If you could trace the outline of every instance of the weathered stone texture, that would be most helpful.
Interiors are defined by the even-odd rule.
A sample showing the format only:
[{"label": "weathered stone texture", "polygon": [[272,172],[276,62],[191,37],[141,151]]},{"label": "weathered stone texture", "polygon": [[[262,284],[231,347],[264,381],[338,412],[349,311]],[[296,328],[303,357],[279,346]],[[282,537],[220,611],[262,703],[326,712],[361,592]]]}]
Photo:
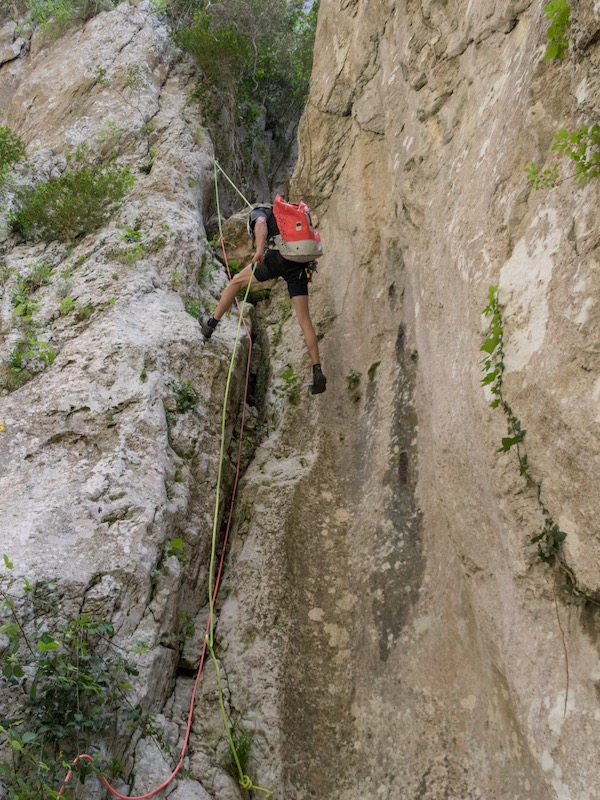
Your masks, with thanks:
[{"label": "weathered stone texture", "polygon": [[[86,612],[113,620],[117,642],[141,668],[128,702],[159,712],[173,690],[183,640],[181,619],[194,617],[208,599],[207,575],[220,438],[220,418],[236,319],[223,322],[223,333],[207,346],[185,304],[213,305],[225,278],[207,243],[204,228],[213,189],[212,144],[203,131],[197,111],[186,103],[195,78],[190,65],[176,58],[166,30],[149,4],[123,4],[54,41],[34,36],[30,50],[22,50],[17,71],[12,61],[0,67],[0,93],[5,103],[5,121],[26,140],[31,165],[25,179],[57,175],[65,168],[65,152],[84,142],[100,156],[107,121],[120,129],[118,162],[130,164],[137,180],[115,218],[102,230],[70,244],[24,244],[12,238],[5,240],[6,279],[0,289],[1,358],[5,363],[22,332],[11,301],[18,275],[27,275],[41,259],[54,269],[50,282],[35,291],[37,335],[57,351],[55,362],[19,389],[0,397],[0,550],[12,559],[18,588],[24,580],[57,582],[65,615]],[[175,766],[181,741],[176,733],[170,753],[159,758],[145,739],[125,759],[134,786],[120,786],[121,791],[147,792]],[[243,371],[234,374],[226,433],[228,445],[237,413]],[[195,408],[177,408],[177,392],[189,384],[199,393]],[[126,226],[141,231],[138,255],[122,240]],[[85,314],[59,314],[59,301],[68,295]],[[186,564],[168,553],[170,540],[184,539]],[[8,24],[2,31],[3,53],[15,32]],[[248,349],[245,333],[237,355],[241,363]],[[94,78],[95,67],[106,68],[106,82]],[[232,475],[225,463],[224,494]],[[189,789],[179,788],[173,797],[189,797]],[[207,796],[198,784],[194,797]],[[166,737],[174,738],[166,721]]]},{"label": "weathered stone texture", "polygon": [[[259,446],[243,481],[227,575],[218,609],[217,652],[230,719],[254,735],[248,773],[285,800],[441,800],[593,800],[600,797],[596,778],[600,667],[597,611],[572,605],[561,580],[525,545],[542,522],[534,491],[524,486],[514,454],[497,453],[506,423],[481,386],[482,311],[490,284],[498,284],[505,309],[506,396],[526,430],[529,461],[545,505],[568,535],[564,556],[583,590],[598,593],[598,247],[598,185],[564,180],[555,190],[532,192],[522,170],[533,161],[550,167],[553,133],[599,119],[599,5],[573,1],[569,53],[562,62],[543,62],[546,24],[541,3],[322,0],[310,99],[300,131],[300,155],[291,195],[309,200],[326,244],[311,298],[329,389],[320,398],[308,394],[306,352],[281,285],[257,313],[251,430]],[[148,5],[123,5],[54,43],[20,41],[10,24],[0,30],[0,96],[7,120],[32,146],[35,174],[55,174],[65,167],[64,150],[96,137],[110,119],[122,129],[121,159],[135,166],[155,149],[150,174],[142,173],[114,223],[75,246],[13,246],[6,265],[21,273],[42,257],[55,268],[55,278],[38,292],[40,320],[58,356],[50,368],[0,402],[1,545],[24,577],[61,579],[71,605],[112,617],[121,643],[145,643],[136,698],[157,709],[171,755],[180,749],[193,679],[174,672],[196,667],[206,619],[206,576],[221,409],[234,314],[206,346],[180,295],[209,303],[222,284],[202,235],[212,178],[211,146],[186,100],[191,73],[174,60],[165,31]],[[214,668],[208,664],[185,769],[193,780],[178,783],[171,796],[234,799],[241,791],[222,768],[226,753]],[[171,763],[144,740],[128,761],[138,793],[164,777]],[[143,230],[144,257],[124,264],[118,233],[126,224]],[[202,399],[195,412],[173,413],[173,383],[191,380]],[[17,340],[8,282],[1,290],[3,359]],[[66,283],[71,297],[94,313],[77,323],[57,312]],[[180,534],[187,543],[189,563],[165,556],[165,545]],[[300,391],[293,395],[281,374],[291,366],[300,377]],[[180,613],[195,620],[196,633],[183,645]],[[131,64],[142,83],[126,86]],[[234,396],[241,391],[242,369],[236,371]]]},{"label": "weathered stone texture", "polygon": [[[496,452],[506,428],[501,411],[492,411],[481,383],[482,312],[490,284],[498,284],[505,309],[506,397],[527,430],[527,453],[548,510],[568,535],[564,554],[582,589],[597,595],[599,586],[598,493],[600,474],[598,435],[598,180],[585,187],[567,179],[552,191],[531,191],[522,170],[533,161],[550,166],[553,133],[599,119],[599,9],[573,1],[569,55],[562,61],[542,61],[547,25],[541,3],[321,2],[310,99],[300,130],[300,154],[291,194],[311,202],[326,246],[312,299],[329,385],[324,398],[306,398],[285,413],[285,435],[249,470],[243,502],[241,543],[233,566],[236,587],[224,605],[225,627],[232,641],[249,635],[265,655],[256,670],[228,667],[239,697],[261,697],[268,718],[280,722],[269,733],[282,764],[260,744],[260,768],[282,797],[498,800],[583,800],[600,797],[596,782],[599,654],[595,607],[582,611],[571,603],[562,578],[543,565],[527,542],[542,522],[534,491],[523,485],[515,455]],[[290,349],[274,357],[302,371],[302,346],[286,326]],[[306,465],[290,486],[289,465],[300,458]],[[262,601],[270,595],[278,603],[265,622]],[[256,569],[262,572],[248,592],[240,583]],[[349,372],[361,373],[357,387],[348,389]],[[284,669],[274,675],[271,663],[283,660]]]}]

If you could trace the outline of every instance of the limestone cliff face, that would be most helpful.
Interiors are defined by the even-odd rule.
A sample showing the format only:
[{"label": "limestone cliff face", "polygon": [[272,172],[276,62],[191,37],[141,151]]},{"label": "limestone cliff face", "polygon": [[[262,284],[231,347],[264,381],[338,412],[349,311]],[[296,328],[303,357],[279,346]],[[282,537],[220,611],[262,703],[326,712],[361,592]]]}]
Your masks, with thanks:
[{"label": "limestone cliff face", "polygon": [[[310,97],[300,131],[300,156],[291,194],[309,199],[326,246],[312,299],[328,381],[327,395],[290,407],[279,435],[265,443],[249,473],[239,529],[247,544],[235,556],[240,578],[250,576],[250,590],[235,589],[224,610],[254,613],[239,633],[253,662],[267,670],[235,677],[243,696],[257,696],[272,720],[272,779],[282,798],[357,798],[585,799],[600,796],[595,776],[600,714],[597,689],[600,665],[596,607],[577,608],[564,590],[564,579],[541,562],[528,541],[544,524],[535,491],[524,484],[515,454],[497,453],[507,423],[479,383],[487,287],[497,284],[505,312],[505,396],[525,429],[531,473],[542,486],[542,501],[566,535],[564,555],[582,589],[599,596],[598,483],[599,184],[564,181],[553,191],[531,191],[522,169],[533,161],[550,167],[552,137],[562,126],[572,129],[599,118],[600,14],[590,4],[573,2],[569,55],[562,61],[542,61],[547,25],[540,3],[373,2],[322,0]],[[286,324],[287,362],[302,370],[302,347]]]},{"label": "limestone cliff face", "polygon": [[[0,90],[6,123],[27,142],[30,165],[21,171],[21,181],[59,175],[65,167],[65,153],[84,143],[94,152],[118,146],[117,163],[129,165],[137,179],[121,208],[105,228],[71,244],[26,244],[5,234],[0,336],[1,356],[5,369],[15,345],[24,334],[12,301],[18,281],[43,261],[52,271],[49,281],[35,290],[35,334],[57,353],[52,365],[21,387],[0,397],[0,548],[14,564],[16,607],[27,613],[22,584],[55,583],[65,617],[85,613],[113,621],[116,644],[127,652],[141,671],[127,702],[159,713],[173,689],[181,655],[183,619],[191,619],[208,600],[207,576],[220,436],[220,417],[234,320],[225,323],[223,339],[207,352],[196,321],[186,310],[187,302],[211,306],[225,279],[206,242],[203,222],[213,185],[213,147],[187,99],[194,85],[192,69],[175,54],[166,31],[150,4],[123,4],[54,41],[34,34],[31,43],[17,38],[14,23],[7,23],[1,32],[5,62],[0,69]],[[165,750],[181,747],[180,731],[172,722],[163,732],[164,753],[135,733],[125,759],[127,783],[118,788],[141,795],[163,781],[177,762]],[[236,376],[226,434],[228,443],[236,416],[240,385]],[[185,542],[185,564],[180,563],[169,543],[178,538]],[[68,313],[60,313],[60,302],[67,296],[73,305]],[[127,230],[138,231],[128,244]],[[225,464],[225,489],[231,477]]]},{"label": "limestone cliff face", "polygon": [[[598,598],[598,185],[565,180],[555,190],[532,192],[522,170],[533,161],[550,166],[553,133],[599,119],[600,11],[573,0],[569,55],[561,62],[542,61],[546,25],[541,5],[521,0],[469,2],[321,0],[313,78],[291,198],[306,197],[315,213],[327,249],[310,294],[329,389],[318,398],[308,394],[308,359],[282,285],[255,311],[251,438],[259,445],[242,482],[227,573],[219,606],[218,651],[227,709],[238,728],[253,734],[248,773],[284,800],[441,800],[588,800],[600,797],[596,776],[600,669],[597,611],[572,604],[561,576],[540,562],[528,541],[544,524],[535,490],[524,484],[514,452],[497,453],[507,425],[479,382],[487,287],[497,284],[505,311],[505,396],[524,427],[531,471],[548,511],[566,534],[564,557],[580,588]],[[185,304],[211,305],[224,280],[203,237],[212,181],[212,146],[187,100],[191,70],[172,50],[166,30],[148,3],[103,13],[57,41],[21,38],[13,23],[0,31],[0,99],[6,122],[27,141],[31,163],[19,180],[60,174],[67,152],[86,140],[100,154],[119,127],[118,160],[136,170],[137,182],[110,224],[72,245],[28,245],[8,236],[0,298],[2,360],[7,361],[21,333],[11,300],[17,280],[42,259],[53,268],[52,280],[36,290],[38,335],[58,352],[54,362],[22,387],[0,397],[0,543],[20,579],[58,581],[65,613],[88,611],[114,620],[118,644],[139,654],[133,701],[158,712],[161,744],[134,736],[126,752],[126,793],[143,794],[163,782],[178,759],[207,612],[205,600],[223,392],[236,319],[230,315],[206,345]],[[172,800],[234,800],[244,794],[223,769],[226,752],[213,669],[206,670],[183,780],[173,784]],[[243,377],[241,349],[227,430],[230,439]],[[200,395],[192,409],[176,401],[190,381]],[[186,541],[186,565],[168,552],[176,536]],[[128,228],[142,232],[139,251],[123,240]],[[61,314],[60,300],[69,296],[83,313]],[[181,620],[193,618],[197,633],[186,641]],[[89,798],[104,794],[87,781]]]}]

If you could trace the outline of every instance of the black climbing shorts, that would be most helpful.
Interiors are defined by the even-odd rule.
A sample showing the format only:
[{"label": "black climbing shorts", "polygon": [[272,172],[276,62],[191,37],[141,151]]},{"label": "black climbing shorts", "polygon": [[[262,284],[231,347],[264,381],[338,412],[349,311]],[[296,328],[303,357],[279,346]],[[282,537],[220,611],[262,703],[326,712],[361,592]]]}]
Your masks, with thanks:
[{"label": "black climbing shorts", "polygon": [[279,277],[285,278],[287,285],[290,298],[297,296],[308,296],[308,279],[303,264],[293,262],[286,259],[276,250],[267,250],[263,263],[256,268],[254,275],[259,282],[267,281]]}]

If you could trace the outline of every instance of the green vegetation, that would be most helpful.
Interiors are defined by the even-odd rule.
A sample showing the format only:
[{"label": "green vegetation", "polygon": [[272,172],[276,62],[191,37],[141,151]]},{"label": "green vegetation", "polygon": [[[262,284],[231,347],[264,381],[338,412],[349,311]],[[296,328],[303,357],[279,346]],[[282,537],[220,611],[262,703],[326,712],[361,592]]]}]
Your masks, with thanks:
[{"label": "green vegetation", "polygon": [[283,298],[278,301],[278,303],[281,313],[278,322],[276,323],[272,338],[273,348],[277,348],[281,341],[283,336],[283,327],[289,316],[292,306],[292,302],[291,298]]},{"label": "green vegetation", "polygon": [[369,368],[367,372],[368,378],[371,382],[375,377],[376,373],[381,363],[380,359],[377,361],[372,363]]},{"label": "green vegetation", "polygon": [[[573,178],[579,183],[588,182],[600,175],[600,125],[596,124],[591,125],[583,124],[577,130],[570,132],[564,128],[555,134],[552,152],[556,152],[570,159],[575,164],[575,172],[566,177]],[[542,171],[534,162],[525,171],[528,179],[534,189],[556,187],[561,181],[558,164]]]},{"label": "green vegetation", "polygon": [[361,373],[354,371],[356,370],[352,370],[346,375],[347,386],[350,391],[352,391],[357,388],[360,382],[361,377]]},{"label": "green vegetation", "polygon": [[143,258],[145,254],[145,247],[141,244],[137,244],[129,247],[117,248],[110,251],[107,255],[109,258],[122,264],[131,265]]},{"label": "green vegetation", "polygon": [[19,388],[45,369],[53,362],[57,354],[55,349],[38,337],[35,330],[30,330],[17,340],[5,363],[0,365],[0,390],[11,392]]},{"label": "green vegetation", "polygon": [[202,306],[199,300],[187,298],[184,298],[186,302],[185,307],[185,311],[198,320],[202,312]]},{"label": "green vegetation", "polygon": [[544,6],[544,10],[546,17],[550,22],[547,34],[548,43],[544,55],[544,60],[557,59],[562,59],[568,48],[568,40],[566,36],[566,30],[570,23],[570,9],[567,0],[552,0]]},{"label": "green vegetation", "polygon": [[241,770],[242,774],[246,774],[250,757],[250,753],[254,737],[254,734],[244,728],[238,723],[231,723],[230,732],[233,744],[238,761],[236,762],[232,749],[229,747],[225,758],[224,769],[230,776],[237,780]]},{"label": "green vegetation", "polygon": [[183,565],[188,561],[185,552],[185,544],[182,538],[175,538],[169,542],[168,547],[164,550],[165,557],[175,556],[179,562]]},{"label": "green vegetation", "polygon": [[119,146],[123,136],[122,130],[117,123],[109,119],[96,135],[96,141],[100,148],[102,154],[105,159],[110,157],[115,158],[118,154],[119,150]]},{"label": "green vegetation", "polygon": [[201,397],[189,378],[185,383],[172,379],[165,380],[165,385],[170,389],[172,400],[164,404],[169,415],[175,412],[182,414],[195,410]]},{"label": "green vegetation", "polygon": [[75,301],[71,297],[67,297],[62,299],[59,303],[59,312],[60,316],[65,316],[75,309],[76,305]]},{"label": "green vegetation", "polygon": [[[28,275],[18,276],[17,287],[17,296],[27,295],[50,283],[51,279],[54,274],[54,269],[46,262],[42,260],[38,260],[33,265],[31,270]],[[16,304],[13,297],[13,305],[17,305]]]},{"label": "green vegetation", "polygon": [[[579,183],[585,183],[600,175],[600,125],[596,123],[582,123],[578,129],[571,131],[564,128],[554,135],[552,151],[566,157],[572,161],[575,167],[574,172],[561,178],[558,163],[542,170],[535,162],[524,169],[528,180],[534,189],[555,187],[564,180],[573,178]],[[552,0],[543,7],[550,24],[547,35],[549,41],[543,59],[561,59],[567,51],[569,43],[566,34],[570,21],[571,10],[567,0]]]},{"label": "green vegetation", "polygon": [[89,320],[93,314],[94,308],[91,304],[87,304],[79,307],[78,306],[75,312],[75,316],[76,322],[85,322]]},{"label": "green vegetation", "polygon": [[109,9],[117,5],[117,0],[26,0],[25,7],[29,14],[29,18],[26,24],[28,28],[38,27],[44,35],[55,37],[59,36],[73,26],[82,23],[101,12]]},{"label": "green vegetation", "polygon": [[11,296],[14,317],[22,333],[15,343],[6,361],[0,365],[0,390],[10,392],[19,388],[45,369],[53,362],[57,354],[55,349],[41,337],[40,326],[34,322],[34,316],[39,309],[40,305],[33,295],[43,286],[49,283],[54,272],[53,268],[42,260],[37,260],[27,275],[17,275],[16,286]]},{"label": "green vegetation", "polygon": [[[289,155],[291,146],[289,128],[297,123],[305,103],[312,65],[313,46],[318,7],[318,1],[308,13],[304,11],[302,0],[224,0],[216,4],[204,0],[173,0],[168,9],[177,44],[194,58],[203,72],[203,81],[190,98],[201,102],[206,115],[206,125],[213,134],[218,157],[234,180],[239,184],[258,159],[266,163],[269,176],[273,177]],[[265,132],[273,144],[266,147]],[[245,131],[239,141],[239,130]]]},{"label": "green vegetation", "polygon": [[13,132],[5,125],[0,125],[0,186],[4,183],[8,172],[12,166],[24,160],[26,156],[26,151],[24,143],[18,135]]},{"label": "green vegetation", "polygon": [[[94,751],[98,746],[115,744],[124,731],[122,724],[129,717],[139,725],[142,710],[129,708],[126,713],[119,713],[130,687],[129,679],[138,670],[110,643],[115,631],[110,621],[84,613],[72,617],[63,615],[63,595],[56,582],[39,582],[34,585],[27,581],[14,592],[17,582],[10,574],[13,565],[5,554],[4,561],[7,573],[0,578],[0,632],[3,641],[0,662],[4,714],[0,728],[0,742],[4,748],[0,763],[0,781],[12,800],[41,800],[54,797],[65,776],[65,767],[80,753]],[[82,783],[88,773],[101,771],[110,778],[122,773],[122,766],[115,760],[100,758],[91,765],[81,761],[74,769]],[[62,797],[73,798],[76,794],[70,787]]]},{"label": "green vegetation", "polygon": [[9,213],[9,227],[26,239],[60,240],[70,242],[78,237],[95,231],[109,218],[135,180],[128,167],[122,167],[113,163],[97,164],[85,164],[85,150],[80,149],[69,156],[67,169],[60,177],[19,188],[15,194],[15,208]]},{"label": "green vegetation", "polygon": [[300,377],[291,366],[287,366],[279,375],[280,383],[274,390],[277,395],[286,397],[290,403],[294,405],[298,403],[300,396],[301,383],[300,382]]},{"label": "green vegetation", "polygon": [[578,588],[574,574],[565,561],[562,549],[566,536],[555,521],[542,498],[542,487],[540,482],[532,476],[525,447],[526,431],[503,395],[504,363],[504,342],[503,307],[498,300],[498,286],[490,286],[488,293],[488,302],[483,311],[483,315],[490,318],[490,326],[488,334],[480,349],[485,355],[482,363],[484,375],[481,384],[490,388],[492,399],[489,404],[491,408],[499,408],[504,412],[507,422],[507,436],[503,437],[501,446],[497,452],[508,452],[514,448],[519,464],[519,471],[527,486],[534,490],[536,500],[543,518],[542,530],[530,537],[529,543],[537,545],[537,552],[542,561],[558,568],[565,578],[567,591],[575,597],[578,603],[584,603],[591,598]]},{"label": "green vegetation", "polygon": [[575,177],[578,183],[585,182],[600,175],[600,125],[594,123],[591,127],[583,123],[577,130],[571,133],[563,128],[555,136],[555,143],[552,149],[572,160],[575,165]]}]

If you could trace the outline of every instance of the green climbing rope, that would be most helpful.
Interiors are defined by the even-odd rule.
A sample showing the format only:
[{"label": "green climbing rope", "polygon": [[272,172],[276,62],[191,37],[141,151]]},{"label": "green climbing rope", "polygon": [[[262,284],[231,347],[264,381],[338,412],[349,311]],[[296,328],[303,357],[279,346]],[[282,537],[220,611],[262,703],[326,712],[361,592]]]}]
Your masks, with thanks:
[{"label": "green climbing rope", "polygon": [[[215,174],[218,169],[250,209],[252,205],[225,172],[218,162],[215,160],[214,164],[215,166]],[[218,191],[217,193],[217,205],[218,203]],[[220,215],[219,217],[219,227],[220,225]]]},{"label": "green climbing rope", "polygon": [[[234,761],[238,771],[239,782],[243,789],[261,791],[268,798],[272,797],[272,792],[265,788],[255,785],[248,775],[244,773],[235,745],[225,706],[219,666],[214,650],[214,572],[216,559],[220,498],[225,447],[225,436],[227,412],[232,377],[238,345],[240,338],[244,307],[252,284],[256,264],[253,264],[252,276],[247,286],[239,313],[235,339],[228,372],[222,411],[221,438],[214,513],[213,519],[212,540],[209,574],[209,627],[205,638],[216,672],[220,708],[225,730]],[[215,188],[218,217],[219,231],[222,239],[221,214],[218,187],[218,177],[217,168],[223,174],[250,207],[248,202],[215,160]]]}]

